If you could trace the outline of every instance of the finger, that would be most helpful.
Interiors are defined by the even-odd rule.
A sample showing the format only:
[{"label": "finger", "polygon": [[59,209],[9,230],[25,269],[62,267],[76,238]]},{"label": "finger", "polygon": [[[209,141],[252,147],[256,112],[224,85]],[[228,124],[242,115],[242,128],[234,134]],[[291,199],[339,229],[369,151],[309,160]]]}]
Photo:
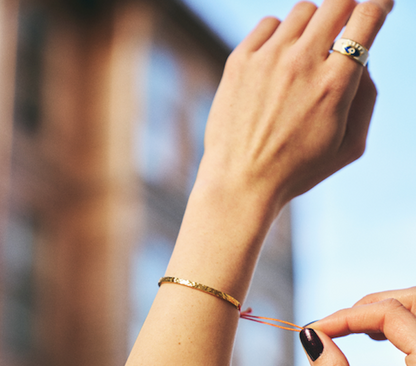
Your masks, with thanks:
[{"label": "finger", "polygon": [[[409,356],[409,361],[416,360],[416,316],[409,311],[396,299],[387,299],[380,302],[366,305],[356,306],[349,309],[342,310],[326,318],[314,323],[313,328],[322,331],[330,337],[337,337],[355,333],[384,334],[390,342],[403,352]],[[415,363],[408,363],[408,366],[416,365],[416,361]]]},{"label": "finger", "polygon": [[[388,291],[380,292],[368,295],[363,298],[357,302],[354,306],[358,306],[363,305],[370,304],[392,298],[396,299],[402,303],[404,307],[416,315],[416,287],[410,287],[412,288],[405,289]],[[368,336],[374,340],[378,341],[382,341],[387,339],[384,335],[379,333],[373,334],[369,333]]]},{"label": "finger", "polygon": [[[382,26],[388,14],[391,10],[393,6],[393,0],[370,0],[359,4],[355,8],[347,24],[344,32],[342,38],[350,39],[360,44],[369,50],[371,47],[377,34]],[[342,68],[343,72],[348,72],[348,70],[356,70],[359,64],[351,60],[338,52],[333,52],[328,59],[329,60],[337,62],[337,65]]]},{"label": "finger", "polygon": [[365,68],[361,78],[357,92],[351,104],[347,122],[346,129],[340,151],[341,152],[340,156],[344,159],[344,164],[346,165],[359,158],[364,152],[370,123],[377,95],[377,92],[374,84],[370,77],[367,69]]},{"label": "finger", "polygon": [[354,0],[324,0],[324,1],[315,14],[309,23],[302,37],[305,46],[311,49],[314,54],[320,54],[325,59],[328,57],[328,52],[336,37],[339,34],[354,10],[356,3]]},{"label": "finger", "polygon": [[[402,303],[406,308],[414,314],[416,314],[416,287],[410,287],[412,288],[405,289],[388,291],[380,292],[368,295],[363,298],[357,302],[354,306],[358,306],[378,302],[387,299],[392,298],[396,299]],[[374,340],[379,341],[383,341],[387,339],[383,334],[378,333],[372,334],[371,333],[367,335]]]},{"label": "finger", "polygon": [[244,50],[248,52],[254,52],[258,50],[274,33],[281,23],[280,20],[274,17],[267,17],[262,19],[253,31],[237,46],[236,50]]},{"label": "finger", "polygon": [[381,301],[389,298],[393,298],[398,300],[411,312],[416,315],[416,287],[412,287],[405,289],[388,291],[380,292],[368,295],[363,298],[357,302],[354,306],[357,306]]},{"label": "finger", "polygon": [[323,333],[309,328],[306,328],[300,332],[300,339],[308,358],[310,364],[316,366],[331,366],[335,365],[340,366],[348,366],[349,364],[343,353],[341,351],[329,337]]},{"label": "finger", "polygon": [[283,44],[291,44],[297,40],[301,36],[308,24],[312,17],[315,13],[317,9],[316,5],[307,1],[303,1],[296,4],[293,8],[289,14],[279,27],[279,28],[275,33],[270,39],[270,42],[274,48],[275,46]]},{"label": "finger", "polygon": [[383,24],[387,16],[392,9],[394,4],[393,0],[370,0],[359,4],[355,8],[347,24],[345,31],[341,37],[351,39],[361,44],[368,49],[371,47],[376,36]]}]

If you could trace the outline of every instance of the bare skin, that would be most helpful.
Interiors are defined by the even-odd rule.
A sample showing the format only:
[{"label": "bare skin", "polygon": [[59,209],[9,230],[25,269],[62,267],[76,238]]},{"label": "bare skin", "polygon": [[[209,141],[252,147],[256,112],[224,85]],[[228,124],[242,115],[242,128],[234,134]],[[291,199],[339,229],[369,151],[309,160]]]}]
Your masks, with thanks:
[{"label": "bare skin", "polygon": [[[367,70],[349,58],[337,53],[328,53],[333,41],[347,23],[344,35],[370,48],[393,4],[391,0],[371,0],[358,5],[354,0],[325,0],[320,8],[309,2],[303,2],[296,5],[285,21],[270,17],[264,19],[230,56],[210,113],[205,138],[205,152],[166,274],[202,283],[232,295],[242,303],[245,299],[264,238],[271,224],[286,203],[296,196],[308,190],[333,173],[358,158],[364,151],[368,129],[377,93]],[[229,365],[239,316],[238,311],[227,302],[201,292],[178,285],[166,284],[161,286],[150,312],[127,362],[127,366],[150,365]]]}]

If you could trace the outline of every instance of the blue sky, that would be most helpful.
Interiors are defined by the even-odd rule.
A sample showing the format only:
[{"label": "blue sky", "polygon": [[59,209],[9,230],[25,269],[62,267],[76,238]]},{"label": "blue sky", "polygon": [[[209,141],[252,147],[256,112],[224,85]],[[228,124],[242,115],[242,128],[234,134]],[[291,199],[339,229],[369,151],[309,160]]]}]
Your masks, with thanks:
[{"label": "blue sky", "polygon": [[[413,38],[416,4],[415,0],[397,0],[395,8],[377,39],[370,53],[370,71],[380,92],[370,130],[366,152],[362,158],[333,176],[293,202],[293,226],[296,291],[296,320],[300,325],[318,319],[334,311],[351,305],[367,293],[416,285],[416,119],[414,109],[416,102],[416,75],[415,66],[416,54]],[[297,1],[291,0],[185,0],[231,46],[238,44],[263,16],[272,15],[284,18]],[[374,342],[361,335],[357,335],[337,341],[351,362],[355,366],[404,364],[403,355],[386,342]],[[298,346],[296,365],[307,365],[302,350]]]}]

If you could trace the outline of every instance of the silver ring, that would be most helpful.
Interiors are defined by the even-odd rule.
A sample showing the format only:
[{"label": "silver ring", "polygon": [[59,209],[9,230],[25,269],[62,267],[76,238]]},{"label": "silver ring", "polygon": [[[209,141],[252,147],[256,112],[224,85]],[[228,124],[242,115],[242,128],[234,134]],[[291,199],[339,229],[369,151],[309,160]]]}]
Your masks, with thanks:
[{"label": "silver ring", "polygon": [[360,65],[365,66],[367,65],[369,54],[368,50],[363,46],[357,42],[350,39],[341,38],[336,41],[332,46],[332,50],[340,53],[349,57],[359,63]]}]

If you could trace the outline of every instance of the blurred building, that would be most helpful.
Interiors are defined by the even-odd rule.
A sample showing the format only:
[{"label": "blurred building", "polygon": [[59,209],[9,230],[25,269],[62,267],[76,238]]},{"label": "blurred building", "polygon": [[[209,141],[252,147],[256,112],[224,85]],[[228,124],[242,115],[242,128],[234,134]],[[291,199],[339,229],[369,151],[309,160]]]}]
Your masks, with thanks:
[{"label": "blurred building", "polygon": [[[209,108],[230,49],[180,2],[171,0],[20,0],[1,0],[0,5],[0,130],[1,300],[1,338],[0,361],[2,366],[46,366],[123,365],[145,317],[171,253],[203,150],[203,135]],[[247,303],[258,314],[292,320],[293,291],[289,209],[287,209],[269,235]],[[293,365],[292,334],[253,323],[240,326],[233,365],[244,366],[257,359],[262,365]]]}]

